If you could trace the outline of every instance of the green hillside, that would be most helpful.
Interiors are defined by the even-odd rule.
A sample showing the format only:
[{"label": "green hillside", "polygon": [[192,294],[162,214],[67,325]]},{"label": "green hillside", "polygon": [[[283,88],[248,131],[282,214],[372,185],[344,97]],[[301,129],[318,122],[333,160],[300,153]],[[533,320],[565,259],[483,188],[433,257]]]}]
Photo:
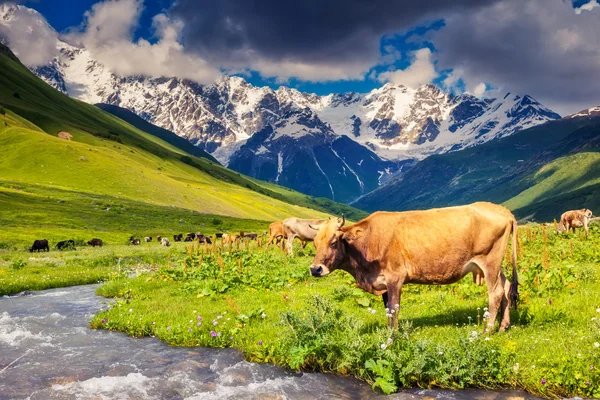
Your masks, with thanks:
[{"label": "green hillside", "polygon": [[597,192],[597,185],[600,180],[600,117],[587,118],[567,118],[528,129],[506,138],[492,141],[476,147],[442,155],[431,156],[420,162],[414,167],[386,185],[358,200],[354,205],[367,210],[383,209],[394,210],[423,209],[470,203],[475,201],[484,200],[505,204],[520,218],[528,217],[538,221],[549,221],[560,216],[563,211],[570,208],[599,208]]},{"label": "green hillside", "polygon": [[[317,216],[341,212],[358,217],[365,214],[350,207],[331,202],[322,202],[304,195],[245,177],[205,158],[197,157],[153,135],[147,133],[96,107],[70,98],[50,87],[26,69],[3,45],[0,49],[0,105],[0,149],[3,155],[0,159],[0,188],[13,185],[33,185],[55,190],[57,199],[67,191],[77,192],[83,196],[98,195],[156,206],[191,210],[203,213],[267,221],[294,215],[302,217]],[[68,132],[74,137],[71,141],[58,138],[57,134],[62,131]]]}]

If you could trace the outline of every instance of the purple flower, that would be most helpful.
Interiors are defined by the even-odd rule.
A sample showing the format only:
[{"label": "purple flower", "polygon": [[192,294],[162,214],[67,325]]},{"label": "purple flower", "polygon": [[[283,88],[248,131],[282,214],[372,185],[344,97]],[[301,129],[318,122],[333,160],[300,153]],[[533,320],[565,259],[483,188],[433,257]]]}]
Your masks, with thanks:
[{"label": "purple flower", "polygon": [[588,381],[584,383],[587,385],[588,387],[591,383]]},{"label": "purple flower", "polygon": [[171,328],[169,325],[167,328],[167,331],[170,331],[171,329]]},{"label": "purple flower", "polygon": [[203,323],[199,321],[197,324],[197,326],[201,326],[202,324]]},{"label": "purple flower", "polygon": [[217,335],[218,334],[214,331],[211,331],[210,333],[212,337],[216,337]]},{"label": "purple flower", "polygon": [[152,325],[155,325],[155,322],[153,320]]},{"label": "purple flower", "polygon": [[202,320],[202,317],[201,316],[197,316],[197,320]]},{"label": "purple flower", "polygon": [[546,380],[544,379],[542,379],[541,382],[542,385],[545,385],[546,384]]},{"label": "purple flower", "polygon": [[101,323],[104,324],[109,320],[106,319],[102,319]]},{"label": "purple flower", "polygon": [[259,342],[258,340],[258,345],[262,345],[263,343],[263,342],[261,339]]}]

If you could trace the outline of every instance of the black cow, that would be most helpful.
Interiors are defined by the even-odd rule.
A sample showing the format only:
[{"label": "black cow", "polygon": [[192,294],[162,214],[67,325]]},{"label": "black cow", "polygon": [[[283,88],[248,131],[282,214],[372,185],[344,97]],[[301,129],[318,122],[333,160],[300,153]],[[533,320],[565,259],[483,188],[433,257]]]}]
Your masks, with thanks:
[{"label": "black cow", "polygon": [[187,233],[185,238],[184,241],[187,242],[191,242],[196,238],[196,234],[194,233]]},{"label": "black cow", "polygon": [[56,248],[59,250],[68,249],[76,250],[75,247],[75,241],[72,239],[70,240],[61,241],[56,244]]},{"label": "black cow", "polygon": [[177,234],[173,236],[174,241],[177,242],[181,242],[183,237],[183,234]]},{"label": "black cow", "polygon": [[211,238],[208,236],[201,234],[197,234],[196,236],[196,240],[200,243],[212,244]]},{"label": "black cow", "polygon": [[157,242],[161,243],[160,242],[162,241],[162,237],[163,236],[159,235],[157,237]]},{"label": "black cow", "polygon": [[152,237],[151,236],[147,236],[146,238],[145,236],[145,242],[149,243],[150,242],[152,241]]},{"label": "black cow", "polygon": [[217,238],[221,238],[223,237],[223,233],[216,233],[215,236]]},{"label": "black cow", "polygon": [[256,233],[246,233],[244,236],[244,238],[248,238],[250,240],[257,240],[258,236],[258,234]]},{"label": "black cow", "polygon": [[49,247],[48,240],[44,239],[40,240],[35,240],[31,248],[30,247],[30,252],[34,252],[34,251],[38,252],[41,250],[48,252],[49,251]]},{"label": "black cow", "polygon": [[103,244],[102,240],[97,238],[94,238],[87,242],[87,244],[93,247],[101,247]]}]

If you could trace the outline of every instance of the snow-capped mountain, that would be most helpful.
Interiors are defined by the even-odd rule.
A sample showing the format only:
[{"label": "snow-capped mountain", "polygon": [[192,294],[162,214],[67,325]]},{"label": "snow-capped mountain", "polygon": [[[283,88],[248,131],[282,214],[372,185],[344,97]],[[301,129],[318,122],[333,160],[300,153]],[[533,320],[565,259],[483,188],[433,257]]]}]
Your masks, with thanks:
[{"label": "snow-capped mountain", "polygon": [[[212,85],[201,85],[195,82],[175,78],[125,77],[117,76],[95,60],[90,51],[58,41],[59,56],[46,66],[34,69],[35,73],[51,85],[71,96],[90,103],[107,103],[128,109],[154,124],[174,132],[211,153],[224,165],[243,173],[290,187],[312,195],[328,197],[340,201],[349,201],[374,189],[392,173],[432,154],[443,153],[477,145],[561,117],[530,97],[510,94],[494,99],[480,99],[467,94],[453,96],[432,85],[425,85],[415,89],[389,83],[366,94],[348,93],[321,96],[301,92],[283,86],[275,90],[268,87],[255,87],[240,77],[224,76]],[[0,5],[0,22],[9,20],[16,6]]]}]

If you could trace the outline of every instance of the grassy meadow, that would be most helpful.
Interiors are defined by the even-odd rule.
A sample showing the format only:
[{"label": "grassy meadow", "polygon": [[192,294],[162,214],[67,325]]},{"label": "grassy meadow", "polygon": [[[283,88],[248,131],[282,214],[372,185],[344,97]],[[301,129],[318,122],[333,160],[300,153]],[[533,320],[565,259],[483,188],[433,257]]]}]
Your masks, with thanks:
[{"label": "grassy meadow", "polygon": [[223,247],[181,243],[167,249],[154,243],[131,246],[116,242],[101,249],[84,248],[72,251],[29,254],[17,245],[0,251],[0,287],[31,289],[50,287],[53,279],[61,286],[61,277],[87,273],[90,281],[106,281],[97,294],[115,299],[90,322],[93,328],[120,331],[137,337],[156,336],[170,344],[182,346],[234,347],[242,350],[248,360],[273,363],[291,369],[330,372],[354,376],[387,393],[403,387],[484,388],[518,387],[545,397],[600,397],[600,227],[594,226],[587,240],[583,234],[556,235],[552,228],[531,224],[520,228],[518,258],[521,302],[518,309],[511,312],[512,327],[508,332],[483,335],[483,323],[488,289],[474,285],[469,276],[455,285],[437,286],[405,285],[402,297],[399,328],[396,332],[388,330],[382,300],[357,288],[351,276],[339,270],[322,279],[312,278],[307,271],[315,251],[311,244],[304,250],[298,248],[296,257],[288,258],[277,248],[265,249],[253,241]]}]

